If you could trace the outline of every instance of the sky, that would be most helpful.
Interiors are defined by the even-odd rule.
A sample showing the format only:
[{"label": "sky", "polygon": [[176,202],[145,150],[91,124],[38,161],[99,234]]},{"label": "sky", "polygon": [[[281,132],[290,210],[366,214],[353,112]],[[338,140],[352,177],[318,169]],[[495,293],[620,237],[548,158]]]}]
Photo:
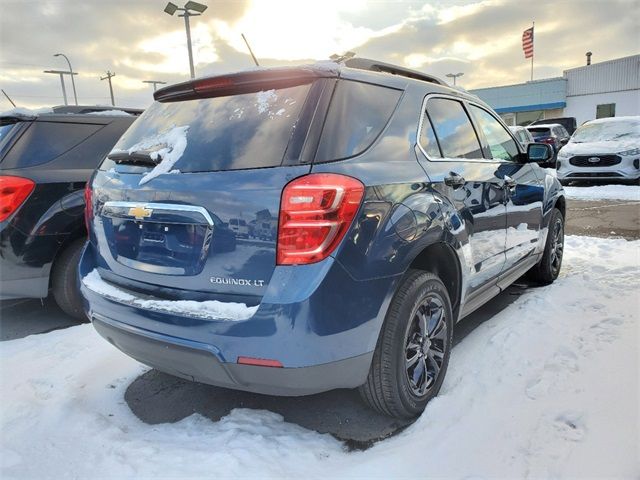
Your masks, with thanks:
[{"label": "sky", "polygon": [[[241,36],[244,32],[262,66],[276,66],[326,60],[331,54],[353,51],[360,57],[373,58],[445,77],[446,73],[464,73],[457,83],[467,89],[526,82],[530,75],[530,61],[525,59],[521,47],[521,33],[535,21],[535,48],[534,79],[561,76],[564,69],[585,65],[585,52],[593,51],[593,63],[640,53],[640,0],[444,0],[432,1],[350,0],[200,0],[209,7],[200,17],[191,18],[196,76],[208,76],[254,67]],[[43,73],[44,69],[68,69],[64,59],[53,54],[66,53],[78,75],[74,78],[80,105],[110,104],[108,83],[99,79],[112,70],[116,105],[145,108],[152,100],[153,87],[142,80],[159,80],[174,83],[189,79],[189,68],[183,19],[164,13],[165,0],[0,0],[0,85],[19,107],[30,108],[63,104],[59,76]],[[8,100],[1,95],[0,111],[12,108]],[[71,84],[67,78],[67,91],[71,95]]]}]

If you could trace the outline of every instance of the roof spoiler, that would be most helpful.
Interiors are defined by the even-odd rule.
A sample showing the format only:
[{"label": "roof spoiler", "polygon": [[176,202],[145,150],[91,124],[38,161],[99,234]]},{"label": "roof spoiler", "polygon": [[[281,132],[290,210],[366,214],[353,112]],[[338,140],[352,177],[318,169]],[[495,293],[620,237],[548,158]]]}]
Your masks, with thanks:
[{"label": "roof spoiler", "polygon": [[173,85],[157,90],[154,94],[154,100],[162,102],[167,102],[226,96],[234,94],[252,93],[266,88],[273,89],[285,88],[308,83],[317,78],[337,76],[337,72],[326,69],[307,67],[292,68],[260,69],[218,76],[198,79]]},{"label": "roof spoiler", "polygon": [[428,82],[440,85],[447,86],[447,83],[437,77],[417,71],[395,65],[364,58],[355,57],[345,60],[343,63],[346,67],[377,72],[382,72]]}]

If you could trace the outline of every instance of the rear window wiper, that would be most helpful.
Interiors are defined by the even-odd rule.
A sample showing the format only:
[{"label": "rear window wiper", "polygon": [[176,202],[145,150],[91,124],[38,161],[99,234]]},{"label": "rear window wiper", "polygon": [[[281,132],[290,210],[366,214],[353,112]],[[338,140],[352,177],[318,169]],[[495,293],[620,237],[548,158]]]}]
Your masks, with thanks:
[{"label": "rear window wiper", "polygon": [[159,154],[152,156],[152,152],[144,151],[121,151],[109,154],[107,158],[114,161],[118,164],[135,164],[155,166],[163,160]]}]

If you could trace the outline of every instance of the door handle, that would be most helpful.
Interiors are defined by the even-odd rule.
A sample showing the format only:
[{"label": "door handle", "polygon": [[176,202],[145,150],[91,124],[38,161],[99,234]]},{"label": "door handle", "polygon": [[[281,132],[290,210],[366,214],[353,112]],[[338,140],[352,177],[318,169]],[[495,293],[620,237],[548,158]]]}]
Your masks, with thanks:
[{"label": "door handle", "polygon": [[450,172],[448,176],[444,177],[444,183],[449,186],[455,188],[463,187],[466,182],[465,178],[458,174],[454,172]]},{"label": "door handle", "polygon": [[512,178],[505,174],[504,179],[503,187],[511,191],[514,191],[517,185],[517,182]]}]

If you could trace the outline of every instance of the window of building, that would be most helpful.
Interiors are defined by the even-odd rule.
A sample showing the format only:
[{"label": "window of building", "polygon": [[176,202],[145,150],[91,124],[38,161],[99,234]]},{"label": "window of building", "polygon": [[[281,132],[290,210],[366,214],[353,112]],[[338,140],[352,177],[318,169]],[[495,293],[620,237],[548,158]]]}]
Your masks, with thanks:
[{"label": "window of building", "polygon": [[603,104],[597,105],[596,110],[596,118],[602,118],[615,117],[615,102],[610,104]]}]

